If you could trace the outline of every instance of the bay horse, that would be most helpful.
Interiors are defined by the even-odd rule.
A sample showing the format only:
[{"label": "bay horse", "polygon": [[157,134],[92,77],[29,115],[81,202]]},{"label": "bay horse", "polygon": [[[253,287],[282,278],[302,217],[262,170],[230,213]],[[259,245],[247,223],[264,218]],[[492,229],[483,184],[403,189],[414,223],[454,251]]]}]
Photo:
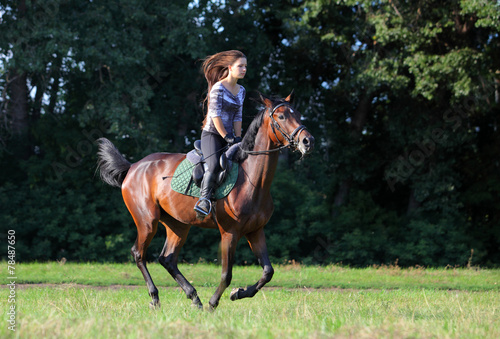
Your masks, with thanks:
[{"label": "bay horse", "polygon": [[198,219],[194,208],[197,198],[175,192],[171,187],[171,179],[178,165],[186,158],[186,154],[174,153],[154,153],[133,164],[129,163],[107,138],[98,139],[98,166],[101,178],[107,184],[121,188],[124,201],[135,222],[137,229],[137,238],[131,250],[134,259],[146,282],[149,294],[152,299],[149,305],[153,308],[160,306],[158,291],[146,266],[146,250],[157,231],[158,221],[166,227],[166,240],[159,258],[160,263],[181,287],[194,306],[204,309],[195,289],[178,269],[178,255],[187,238],[191,226],[215,229],[219,229],[221,237],[220,251],[222,271],[220,283],[209,302],[209,309],[214,310],[218,305],[223,292],[230,285],[236,245],[241,237],[245,237],[263,270],[262,276],[258,282],[244,289],[234,289],[229,296],[232,301],[254,296],[272,278],[274,271],[268,256],[264,227],[270,218],[274,210],[270,189],[277,167],[279,150],[287,147],[299,151],[304,155],[311,152],[314,146],[314,138],[301,123],[301,114],[292,106],[293,92],[284,99],[268,98],[260,94],[260,101],[264,106],[251,123],[236,155],[235,160],[239,162],[238,179],[232,191],[224,198],[215,202],[212,213],[202,220]]}]

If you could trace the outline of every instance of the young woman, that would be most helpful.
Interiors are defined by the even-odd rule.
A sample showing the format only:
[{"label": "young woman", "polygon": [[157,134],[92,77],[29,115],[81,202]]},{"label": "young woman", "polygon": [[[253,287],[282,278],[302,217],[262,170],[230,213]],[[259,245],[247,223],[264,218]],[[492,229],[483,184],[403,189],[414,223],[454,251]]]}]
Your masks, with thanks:
[{"label": "young woman", "polygon": [[231,50],[218,53],[205,58],[202,67],[203,71],[208,83],[208,90],[206,99],[208,110],[203,123],[201,139],[201,146],[208,168],[204,175],[201,185],[200,199],[195,206],[194,210],[203,216],[209,215],[211,209],[211,197],[215,188],[216,176],[219,171],[219,158],[225,147],[241,141],[242,117],[242,107],[246,92],[244,87],[238,84],[238,80],[244,78],[247,68],[247,58],[241,51]]}]

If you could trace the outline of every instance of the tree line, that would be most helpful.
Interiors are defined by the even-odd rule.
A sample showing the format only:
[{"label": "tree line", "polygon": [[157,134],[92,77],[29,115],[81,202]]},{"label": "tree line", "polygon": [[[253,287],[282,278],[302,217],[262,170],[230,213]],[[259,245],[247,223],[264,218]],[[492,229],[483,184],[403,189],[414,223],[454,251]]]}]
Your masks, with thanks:
[{"label": "tree line", "polygon": [[[498,131],[500,70],[500,7],[496,1],[481,0],[419,1],[346,1],[293,0],[276,2],[260,1],[196,1],[80,0],[14,1],[0,0],[0,225],[2,234],[15,229],[18,260],[128,261],[136,230],[118,191],[104,185],[95,174],[96,140],[103,135],[113,141],[132,163],[153,152],[188,152],[200,135],[206,82],[200,71],[202,57],[224,50],[239,49],[248,56],[248,72],[242,83],[248,94],[244,109],[244,127],[248,126],[260,108],[250,98],[258,92],[283,97],[293,89],[306,126],[316,139],[315,153],[305,158],[283,151],[272,190],[276,210],[266,229],[270,254],[275,263],[295,260],[310,264],[341,263],[356,266],[395,263],[402,265],[450,266],[473,264],[496,267],[500,261],[500,140]],[[219,235],[216,231],[193,229],[180,257],[189,262],[217,260]],[[150,247],[150,260],[155,260],[162,248],[165,232],[161,229]],[[255,262],[247,245],[240,242],[236,260],[241,264]]]}]

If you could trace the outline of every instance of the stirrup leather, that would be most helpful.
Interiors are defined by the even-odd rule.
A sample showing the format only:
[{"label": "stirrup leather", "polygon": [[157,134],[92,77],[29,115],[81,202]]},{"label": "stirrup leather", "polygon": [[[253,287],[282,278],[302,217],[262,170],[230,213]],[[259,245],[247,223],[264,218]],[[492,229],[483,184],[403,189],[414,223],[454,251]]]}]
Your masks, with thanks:
[{"label": "stirrup leather", "polygon": [[[206,215],[205,216],[210,214],[212,210],[212,204],[210,199],[205,198],[201,197],[195,205],[194,210],[195,208],[195,211],[204,215]],[[209,207],[209,208],[208,212],[207,212],[199,207],[199,205],[202,201],[206,201],[204,200],[208,201]]]}]

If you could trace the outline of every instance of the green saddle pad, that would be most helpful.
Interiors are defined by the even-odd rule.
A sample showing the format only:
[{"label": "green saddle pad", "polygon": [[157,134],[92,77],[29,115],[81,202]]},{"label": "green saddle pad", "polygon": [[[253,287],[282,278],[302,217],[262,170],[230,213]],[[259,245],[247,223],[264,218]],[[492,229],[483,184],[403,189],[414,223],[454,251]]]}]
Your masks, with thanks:
[{"label": "green saddle pad", "polygon": [[[191,181],[192,173],[194,166],[187,158],[178,165],[171,182],[171,186],[173,190],[179,193],[195,197],[200,197],[200,188],[195,183]],[[238,175],[238,164],[233,161],[232,167],[225,180],[215,191],[215,199],[218,200],[223,198],[228,195],[235,185]]]}]

